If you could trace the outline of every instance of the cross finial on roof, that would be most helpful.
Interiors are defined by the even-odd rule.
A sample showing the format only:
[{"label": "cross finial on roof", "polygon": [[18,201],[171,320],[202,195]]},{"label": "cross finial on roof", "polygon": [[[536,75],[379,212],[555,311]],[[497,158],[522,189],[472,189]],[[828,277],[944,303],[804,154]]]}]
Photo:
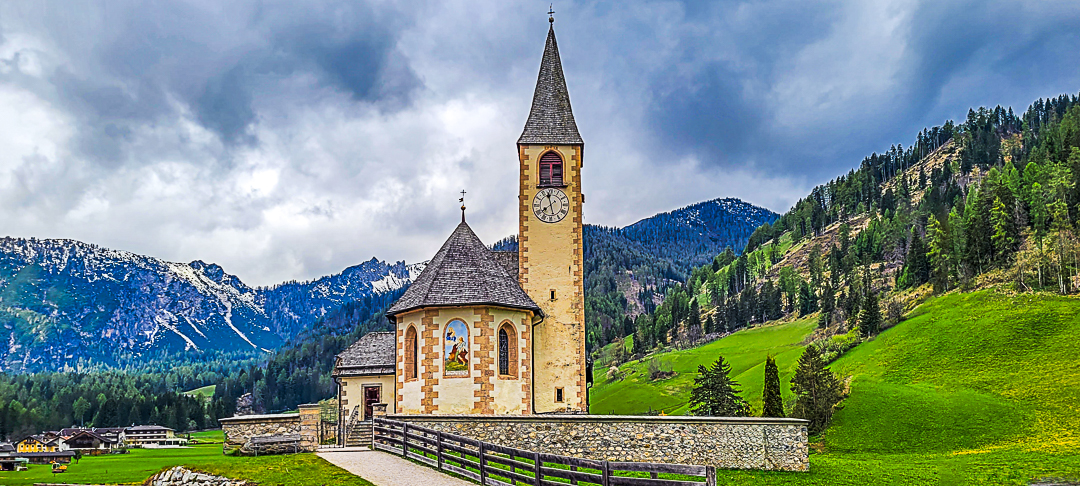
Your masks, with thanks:
[{"label": "cross finial on roof", "polygon": [[553,9],[553,4],[549,4],[549,13],[548,11],[549,17],[549,23],[553,23],[554,22],[553,15],[555,12]]},{"label": "cross finial on roof", "polygon": [[462,217],[462,221],[464,224],[465,220],[465,213],[466,207],[464,204],[464,199],[466,192],[467,191],[463,190],[461,192],[462,197],[458,199],[461,204]]}]

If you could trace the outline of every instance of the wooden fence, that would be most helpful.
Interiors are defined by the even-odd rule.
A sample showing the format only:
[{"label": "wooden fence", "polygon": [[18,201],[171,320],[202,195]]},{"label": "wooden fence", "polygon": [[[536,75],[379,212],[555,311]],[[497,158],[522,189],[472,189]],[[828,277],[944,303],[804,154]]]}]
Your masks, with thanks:
[{"label": "wooden fence", "polygon": [[501,446],[402,422],[376,417],[373,422],[373,448],[402,456],[478,481],[481,485],[508,486],[524,485],[537,486],[590,485],[609,486],[716,486],[715,469],[709,466],[591,460],[529,451]]}]

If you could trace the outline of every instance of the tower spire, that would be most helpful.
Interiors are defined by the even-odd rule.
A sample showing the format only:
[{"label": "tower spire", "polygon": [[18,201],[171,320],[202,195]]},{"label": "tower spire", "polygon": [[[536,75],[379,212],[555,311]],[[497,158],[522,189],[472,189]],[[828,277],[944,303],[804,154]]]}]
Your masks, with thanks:
[{"label": "tower spire", "polygon": [[529,116],[517,144],[564,145],[583,145],[583,141],[578,131],[572,110],[553,26],[553,8],[549,12],[549,30]]},{"label": "tower spire", "polygon": [[464,203],[464,199],[466,192],[467,191],[463,190],[461,192],[462,197],[458,199],[461,204],[460,208],[462,212],[461,221],[463,223],[465,223],[465,213],[466,207]]}]

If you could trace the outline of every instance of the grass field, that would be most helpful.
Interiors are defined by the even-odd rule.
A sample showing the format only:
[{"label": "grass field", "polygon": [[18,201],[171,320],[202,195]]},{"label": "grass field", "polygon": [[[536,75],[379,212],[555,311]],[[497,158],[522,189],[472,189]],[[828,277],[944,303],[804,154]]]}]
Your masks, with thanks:
[{"label": "grass field", "polygon": [[[810,473],[720,471],[718,484],[852,485],[1001,484],[1024,485],[1037,478],[1062,478],[1080,481],[1080,299],[1043,294],[1008,295],[992,289],[968,293],[955,293],[929,300],[900,324],[852,350],[830,365],[842,378],[851,377],[851,392],[826,433],[814,440]],[[683,414],[697,364],[708,364],[720,353],[732,363],[732,374],[743,387],[743,394],[759,414],[764,355],[777,355],[785,401],[790,399],[788,385],[803,339],[814,325],[806,320],[742,331],[703,347],[660,355],[679,373],[672,379],[649,382],[646,363],[624,365],[628,378],[609,384],[605,370],[598,370],[591,398],[593,413],[633,414],[650,408]]]},{"label": "grass field", "polygon": [[183,392],[181,394],[187,395],[198,396],[208,400],[212,398],[216,390],[216,385],[208,385],[206,386]]},{"label": "grass field", "polygon": [[721,354],[732,367],[732,376],[742,385],[743,395],[756,411],[760,413],[765,359],[770,354],[776,358],[780,373],[782,393],[786,400],[790,398],[789,382],[794,371],[794,366],[803,349],[801,343],[816,325],[811,318],[742,331],[702,347],[662,354],[660,359],[669,363],[677,375],[669,379],[650,381],[648,374],[648,360],[624,364],[621,368],[625,378],[609,383],[606,369],[595,369],[595,385],[590,391],[590,412],[596,414],[641,414],[651,410],[661,410],[670,415],[683,415],[688,413],[687,400],[699,365],[711,365]]},{"label": "grass field", "polygon": [[49,465],[31,465],[28,472],[0,472],[0,484],[11,486],[49,482],[107,484],[139,484],[152,475],[163,469],[180,465],[212,474],[233,478],[254,481],[264,486],[288,485],[303,486],[336,485],[367,486],[371,484],[329,463],[313,454],[302,454],[255,457],[243,457],[223,456],[220,443],[221,431],[211,431],[192,435],[208,439],[217,439],[217,444],[198,445],[181,449],[132,449],[129,454],[122,454],[85,457],[77,464],[71,463],[67,473],[52,475]]}]

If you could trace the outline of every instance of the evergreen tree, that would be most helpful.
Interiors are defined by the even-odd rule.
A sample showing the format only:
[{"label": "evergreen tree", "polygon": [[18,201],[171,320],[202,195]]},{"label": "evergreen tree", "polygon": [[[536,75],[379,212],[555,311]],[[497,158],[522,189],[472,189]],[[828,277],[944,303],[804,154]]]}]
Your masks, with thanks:
[{"label": "evergreen tree", "polygon": [[821,316],[819,319],[819,327],[824,328],[831,324],[832,318],[832,314],[836,307],[836,302],[835,293],[831,284],[826,283],[822,292],[821,305]]},{"label": "evergreen tree", "polygon": [[750,411],[747,403],[739,394],[738,383],[730,378],[730,365],[725,362],[723,357],[719,356],[717,360],[711,367],[707,368],[703,365],[698,365],[698,375],[694,380],[695,384],[690,397],[691,412],[695,415],[704,416],[748,416]]},{"label": "evergreen tree", "polygon": [[792,417],[805,419],[811,421],[807,428],[812,435],[823,431],[831,419],[834,408],[842,398],[842,392],[841,383],[833,373],[826,368],[826,364],[816,345],[811,345],[806,347],[798,362],[794,377],[791,382],[791,389],[795,396],[795,404],[792,411]]},{"label": "evergreen tree", "polygon": [[784,413],[780,385],[778,370],[775,360],[772,356],[767,356],[764,372],[763,408],[762,417],[785,417]]},{"label": "evergreen tree", "polygon": [[[954,267],[953,261],[953,240],[950,236],[947,227],[938,220],[935,216],[931,215],[929,220],[928,229],[929,249],[926,255],[929,259],[932,269],[931,278],[935,292],[943,292],[948,290]],[[950,214],[950,220],[959,220],[958,216],[954,217],[955,211]]]},{"label": "evergreen tree", "polygon": [[878,302],[878,298],[875,292],[869,290],[859,315],[858,323],[863,337],[869,337],[877,334],[880,330],[881,318],[880,308]]},{"label": "evergreen tree", "polygon": [[1006,210],[1006,206],[1000,197],[994,199],[990,217],[993,231],[991,238],[993,245],[994,253],[998,262],[1004,265],[1014,246],[1015,236],[1015,230],[1012,225],[1013,219],[1010,213]]}]

